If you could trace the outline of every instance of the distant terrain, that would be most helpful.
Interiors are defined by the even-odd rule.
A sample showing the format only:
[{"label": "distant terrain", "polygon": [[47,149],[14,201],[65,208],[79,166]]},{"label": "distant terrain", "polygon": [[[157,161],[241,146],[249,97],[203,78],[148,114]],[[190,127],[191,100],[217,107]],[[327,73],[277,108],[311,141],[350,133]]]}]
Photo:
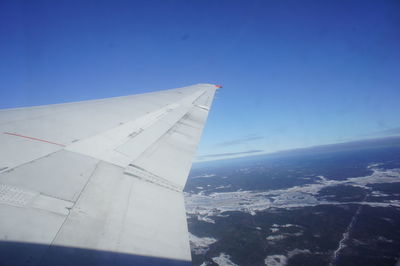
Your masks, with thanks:
[{"label": "distant terrain", "polygon": [[185,189],[186,205],[191,242],[193,265],[392,265],[396,264],[400,254],[400,137],[389,138],[346,143],[244,158],[195,164],[192,170]]}]

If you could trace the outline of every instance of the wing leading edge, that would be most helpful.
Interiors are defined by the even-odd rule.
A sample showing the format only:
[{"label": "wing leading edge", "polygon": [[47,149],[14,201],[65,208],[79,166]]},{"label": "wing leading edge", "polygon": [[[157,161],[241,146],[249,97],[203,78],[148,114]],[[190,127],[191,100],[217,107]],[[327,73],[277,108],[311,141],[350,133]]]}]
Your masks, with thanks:
[{"label": "wing leading edge", "polygon": [[0,111],[0,141],[2,148],[0,152],[0,265],[118,265],[135,264],[190,265],[191,258],[183,196],[182,192],[191,166],[192,158],[196,150],[217,86],[208,84],[199,84],[193,86],[145,94],[83,102],[4,110]]}]

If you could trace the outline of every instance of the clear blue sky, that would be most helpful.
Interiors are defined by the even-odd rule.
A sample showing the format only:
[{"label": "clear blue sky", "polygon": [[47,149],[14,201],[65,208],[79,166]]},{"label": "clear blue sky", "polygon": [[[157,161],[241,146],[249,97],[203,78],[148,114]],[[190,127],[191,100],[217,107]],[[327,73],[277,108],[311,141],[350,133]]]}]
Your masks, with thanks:
[{"label": "clear blue sky", "polygon": [[353,140],[370,136],[378,136],[384,131],[400,132],[400,1],[275,1],[220,1],[216,0],[182,1],[72,1],[32,1],[0,0],[0,108],[5,108],[91,99],[131,94],[201,83],[216,83],[224,86],[217,95],[199,150],[199,154],[230,153],[260,150],[266,152]]}]

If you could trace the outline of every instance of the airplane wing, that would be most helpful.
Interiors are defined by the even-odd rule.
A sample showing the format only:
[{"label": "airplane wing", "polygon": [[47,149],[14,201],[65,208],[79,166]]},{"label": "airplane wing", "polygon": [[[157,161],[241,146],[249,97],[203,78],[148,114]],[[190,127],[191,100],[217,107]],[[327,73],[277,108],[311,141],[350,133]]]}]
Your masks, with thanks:
[{"label": "airplane wing", "polygon": [[0,110],[0,265],[191,265],[191,259],[183,193],[182,193],[203,128],[218,85],[200,84],[194,86],[143,94],[80,102],[23,108]]}]

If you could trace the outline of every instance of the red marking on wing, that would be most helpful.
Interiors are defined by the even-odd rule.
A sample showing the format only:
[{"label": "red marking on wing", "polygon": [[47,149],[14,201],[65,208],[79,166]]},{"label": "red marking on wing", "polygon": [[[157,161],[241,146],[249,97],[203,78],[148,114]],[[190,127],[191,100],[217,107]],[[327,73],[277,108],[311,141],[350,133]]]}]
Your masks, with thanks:
[{"label": "red marking on wing", "polygon": [[53,142],[42,139],[37,138],[28,136],[21,135],[16,133],[4,132],[2,133],[4,134],[20,137],[29,139],[43,142],[51,144],[56,145],[63,147],[65,147],[65,145],[58,143]]},{"label": "red marking on wing", "polygon": [[215,85],[215,87],[219,88],[223,88],[222,87],[221,85]]}]

